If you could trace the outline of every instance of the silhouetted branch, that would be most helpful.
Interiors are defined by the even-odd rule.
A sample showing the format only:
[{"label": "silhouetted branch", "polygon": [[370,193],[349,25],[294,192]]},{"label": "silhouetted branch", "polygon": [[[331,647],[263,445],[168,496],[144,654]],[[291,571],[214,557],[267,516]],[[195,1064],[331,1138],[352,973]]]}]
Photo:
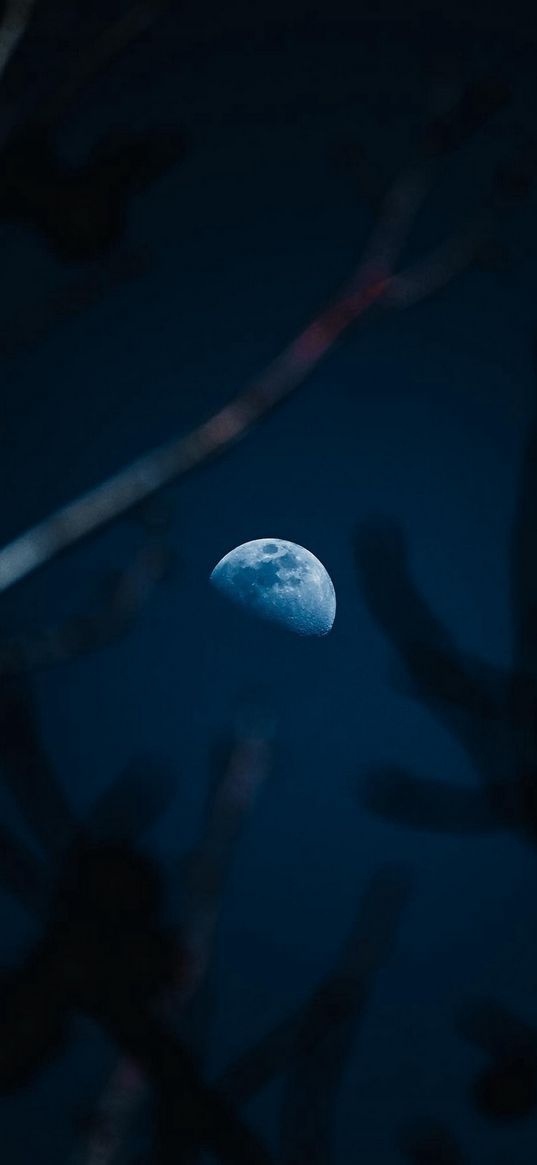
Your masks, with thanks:
[{"label": "silhouetted branch", "polygon": [[362,796],[364,806],[377,815],[396,824],[419,830],[447,833],[487,834],[505,828],[505,823],[483,797],[481,791],[429,779],[420,779],[405,771],[393,768],[376,770],[369,774]]},{"label": "silhouetted branch", "polygon": [[408,1130],[401,1134],[399,1140],[399,1147],[404,1158],[411,1165],[464,1165],[464,1158],[461,1150],[452,1134],[444,1125],[437,1123],[427,1127]]},{"label": "silhouetted branch", "polygon": [[105,597],[96,613],[79,615],[60,624],[9,639],[0,640],[0,675],[14,676],[68,662],[82,655],[110,646],[128,632],[155,587],[167,577],[173,558],[170,548],[162,541],[146,543],[128,566],[117,572],[107,589]]},{"label": "silhouetted branch", "polygon": [[392,821],[415,828],[480,834],[500,829],[511,829],[534,844],[537,836],[537,660],[532,646],[536,605],[531,585],[535,572],[534,520],[537,503],[536,480],[533,470],[535,431],[532,425],[524,463],[514,528],[514,561],[512,575],[513,610],[516,640],[513,671],[502,670],[465,655],[421,594],[409,568],[408,555],[403,536],[397,525],[385,519],[366,522],[356,538],[355,551],[360,583],[368,609],[393,646],[402,664],[409,692],[426,706],[464,746],[480,777],[481,789],[476,791],[443,782],[421,779],[400,769],[382,769],[368,778],[363,797],[368,808]]},{"label": "silhouetted branch", "polygon": [[29,827],[47,856],[61,850],[77,830],[77,822],[42,744],[33,694],[27,682],[22,679],[0,675],[0,758],[2,762],[3,778]]},{"label": "silhouetted branch", "polygon": [[472,1098],[481,1115],[492,1121],[508,1121],[524,1119],[532,1115],[537,1107],[537,1031],[529,1024],[492,999],[468,1003],[461,1011],[458,1022],[458,1028],[463,1037],[483,1050],[489,1059],[487,1065],[477,1074],[472,1087]]},{"label": "silhouetted branch", "polygon": [[341,1080],[356,1039],[357,1030],[380,970],[392,953],[403,907],[408,899],[409,887],[406,872],[397,867],[386,866],[373,877],[362,896],[355,925],[335,970],[304,1010],[290,1055],[289,1076],[284,1094],[281,1123],[281,1165],[329,1165],[333,1162],[335,1114]]},{"label": "silhouetted branch", "polygon": [[513,617],[513,665],[515,670],[537,678],[537,553],[535,545],[535,531],[537,520],[537,333],[533,339],[532,352],[535,388],[534,395],[534,411],[524,451],[512,532],[511,555],[511,598]]},{"label": "silhouetted branch", "polygon": [[[209,794],[205,820],[201,836],[187,865],[184,890],[185,907],[176,976],[159,1010],[173,1029],[199,1048],[200,1038],[207,1039],[212,995],[208,976],[218,917],[228,872],[237,844],[258,792],[270,771],[271,743],[274,727],[272,714],[258,700],[244,699],[240,704],[232,738],[223,765],[220,760],[215,783]],[[148,1080],[138,1065],[123,1059],[115,1068],[97,1104],[94,1123],[86,1142],[76,1158],[88,1165],[107,1165],[126,1134],[136,1108],[146,1095]],[[195,1162],[200,1146],[193,1144],[188,1151],[188,1162]]]},{"label": "silhouetted branch", "polygon": [[[285,399],[300,385],[347,328],[375,303],[388,304],[392,288],[396,299],[405,291],[405,272],[395,276],[393,267],[430,182],[428,160],[399,176],[386,195],[364,259],[333,301],[299,335],[258,380],[191,433],[145,455],[129,467],[87,493],[16,539],[0,552],[0,591],[5,590],[87,535],[119,517],[170,482],[194,470],[228,448]],[[450,279],[461,267],[460,259],[450,266],[451,258],[468,232],[463,227],[462,234],[448,244],[444,280]],[[419,269],[418,278],[410,272],[407,289],[420,285],[422,293],[427,272],[438,270],[437,251]],[[486,115],[487,101],[477,104],[479,117],[465,113],[462,120],[470,134]],[[490,97],[490,113],[496,113],[497,99]],[[474,258],[463,243],[464,260]]]}]

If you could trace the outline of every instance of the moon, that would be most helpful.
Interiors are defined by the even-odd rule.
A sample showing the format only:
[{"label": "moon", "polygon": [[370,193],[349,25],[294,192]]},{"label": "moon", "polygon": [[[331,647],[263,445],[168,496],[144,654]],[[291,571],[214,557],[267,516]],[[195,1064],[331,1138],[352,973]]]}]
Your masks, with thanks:
[{"label": "moon", "polygon": [[223,595],[257,616],[277,623],[302,636],[322,636],[327,634],[333,626],[336,610],[336,598],[334,586],[324,566],[310,551],[295,543],[277,538],[262,538],[247,542],[233,549],[222,558],[211,573],[210,581]]}]

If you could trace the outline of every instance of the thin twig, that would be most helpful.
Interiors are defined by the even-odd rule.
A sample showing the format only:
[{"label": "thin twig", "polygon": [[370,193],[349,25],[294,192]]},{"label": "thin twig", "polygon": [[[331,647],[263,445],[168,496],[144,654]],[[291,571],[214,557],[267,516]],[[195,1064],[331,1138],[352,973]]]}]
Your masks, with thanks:
[{"label": "thin twig", "polygon": [[[430,184],[432,161],[452,147],[443,145],[425,152],[422,165],[401,174],[388,192],[364,258],[334,300],[328,304],[253,384],[186,436],[181,437],[142,456],[126,468],[45,519],[0,551],[0,594],[85,537],[118,518],[174,480],[198,468],[242,438],[264,416],[285,400],[310,374],[340,336],[376,302],[388,307],[415,301],[443,286],[473,261],[478,244],[486,236],[497,214],[511,201],[508,191],[502,205],[489,199],[481,214],[410,270],[394,275],[394,267]],[[480,110],[480,118],[466,126],[467,114],[458,127],[454,145],[458,145],[482,125],[488,109],[493,116],[498,105],[488,102]]]},{"label": "thin twig", "polygon": [[0,80],[26,31],[36,0],[8,0],[6,5],[2,22],[0,26]]}]

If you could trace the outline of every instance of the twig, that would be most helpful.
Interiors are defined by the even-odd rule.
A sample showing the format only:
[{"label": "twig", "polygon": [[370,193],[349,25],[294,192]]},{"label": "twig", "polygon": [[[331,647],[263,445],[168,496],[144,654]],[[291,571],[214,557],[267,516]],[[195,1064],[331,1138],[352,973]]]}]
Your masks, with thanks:
[{"label": "twig", "polygon": [[0,81],[20,41],[24,35],[28,26],[36,0],[7,0],[3,18],[0,28]]},{"label": "twig", "polygon": [[[273,724],[270,714],[245,704],[240,710],[236,736],[225,771],[211,799],[205,829],[192,857],[186,888],[187,912],[181,943],[181,961],[176,989],[170,994],[163,1009],[164,1016],[174,1028],[199,992],[206,975],[213,947],[220,901],[227,871],[243,826],[269,770]],[[123,1058],[116,1065],[97,1105],[93,1126],[85,1143],[77,1149],[74,1161],[86,1165],[110,1165],[126,1136],[136,1108],[146,1094],[147,1082],[143,1071],[131,1060]]]},{"label": "twig", "polygon": [[[442,156],[452,146],[443,144],[425,149],[422,164],[399,177],[387,194],[369,246],[361,263],[335,299],[313,320],[254,383],[187,436],[181,437],[142,456],[127,468],[45,519],[0,551],[0,592],[4,591],[88,535],[116,519],[172,481],[196,469],[243,437],[262,417],[281,403],[303,382],[346,329],[357,321],[375,302],[387,306],[415,301],[446,283],[472,262],[479,241],[485,236],[498,207],[487,205],[481,216],[407,272],[394,276],[394,265],[405,242],[413,220],[428,189],[433,158]],[[497,103],[489,98],[478,118],[458,123],[454,141],[457,146],[481,126],[487,114],[497,113]]]}]

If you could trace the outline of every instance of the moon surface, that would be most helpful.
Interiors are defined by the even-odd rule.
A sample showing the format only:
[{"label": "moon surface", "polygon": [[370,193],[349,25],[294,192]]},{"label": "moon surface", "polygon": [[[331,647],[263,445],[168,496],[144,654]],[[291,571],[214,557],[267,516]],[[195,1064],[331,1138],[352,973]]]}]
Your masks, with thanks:
[{"label": "moon surface", "polygon": [[330,576],[321,562],[310,551],[295,543],[277,538],[263,538],[244,543],[225,555],[211,573],[210,581],[221,593],[253,614],[277,623],[302,636],[325,636],[332,628],[336,610],[336,595]]}]

